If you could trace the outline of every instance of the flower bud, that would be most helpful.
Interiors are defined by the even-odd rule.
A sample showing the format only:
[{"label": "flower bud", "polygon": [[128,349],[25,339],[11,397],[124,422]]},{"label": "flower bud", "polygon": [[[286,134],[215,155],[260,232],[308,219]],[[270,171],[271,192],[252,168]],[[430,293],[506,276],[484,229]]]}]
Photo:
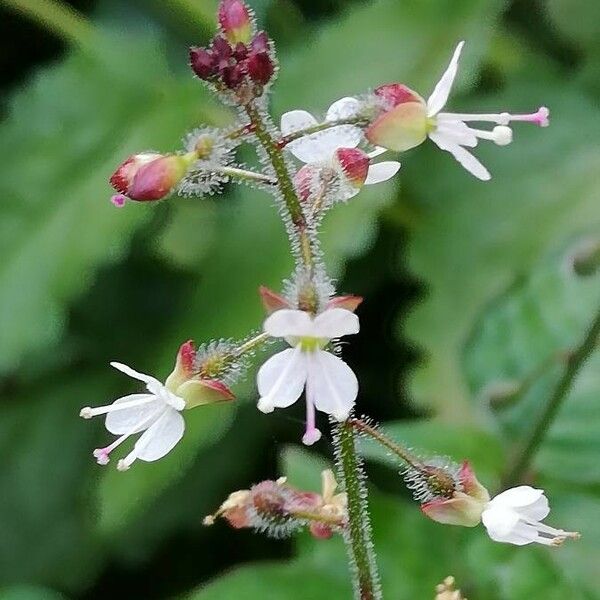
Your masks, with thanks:
[{"label": "flower bud", "polygon": [[275,68],[274,64],[268,52],[252,52],[249,56],[246,64],[248,75],[252,81],[261,85],[265,85],[270,82],[274,74]]},{"label": "flower bud", "polygon": [[175,367],[165,382],[165,387],[184,400],[188,409],[198,406],[231,400],[235,398],[230,389],[221,381],[214,379],[203,379],[198,376],[196,365],[196,350],[191,340],[181,345],[177,357]]},{"label": "flower bud", "polygon": [[239,42],[246,44],[250,42],[252,35],[253,25],[251,16],[248,8],[245,3],[240,0],[221,0],[218,11],[218,18],[221,30],[226,38],[231,44],[235,44]]},{"label": "flower bud", "polygon": [[431,519],[444,524],[459,525],[469,527],[473,527],[479,524],[481,520],[481,515],[490,498],[488,491],[478,481],[468,462],[464,461],[458,474],[458,486],[451,492],[443,496],[437,497],[421,506],[422,511]]},{"label": "flower bud", "polygon": [[334,157],[346,180],[354,187],[361,188],[367,177],[369,168],[370,160],[367,154],[363,151],[357,148],[339,148],[334,152]]},{"label": "flower bud", "polygon": [[205,80],[215,75],[217,71],[217,60],[215,54],[210,50],[198,47],[191,47],[189,51],[190,65],[195,74],[201,79]]},{"label": "flower bud", "polygon": [[110,180],[111,185],[119,192],[136,201],[150,201],[162,199],[172,191],[185,175],[189,167],[196,157],[193,153],[182,155],[148,154],[135,155],[127,159],[115,172]]},{"label": "flower bud", "polygon": [[375,90],[374,94],[383,102],[384,112],[378,115],[365,131],[365,136],[372,144],[396,151],[405,151],[418,145],[426,139],[428,130],[427,107],[422,97],[412,90],[404,85],[395,83],[381,86]]}]

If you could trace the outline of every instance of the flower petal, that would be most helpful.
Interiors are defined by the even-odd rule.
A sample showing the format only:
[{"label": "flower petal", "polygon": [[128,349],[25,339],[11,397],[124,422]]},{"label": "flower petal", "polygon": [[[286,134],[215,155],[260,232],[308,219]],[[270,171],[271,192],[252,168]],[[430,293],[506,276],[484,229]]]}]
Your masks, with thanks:
[{"label": "flower petal", "polygon": [[167,409],[158,420],[157,420],[144,432],[135,445],[135,451],[138,459],[150,462],[160,459],[173,449],[176,444],[180,441],[184,433],[185,427],[185,422],[183,417],[179,412],[174,409]]},{"label": "flower petal", "polygon": [[531,506],[536,505],[544,495],[544,491],[530,486],[523,485],[508,489],[494,497],[491,502],[496,506],[500,506],[515,509],[519,509]]},{"label": "flower petal", "polygon": [[138,372],[124,364],[114,361],[109,364],[116,369],[131,377],[139,380],[147,384],[152,382],[156,382],[161,383],[158,380],[151,376]]},{"label": "flower petal", "polygon": [[358,114],[360,107],[360,101],[353,97],[345,97],[338,100],[331,105],[328,110],[326,116],[326,121],[334,121],[351,118]]},{"label": "flower petal", "polygon": [[461,41],[457,46],[455,50],[452,58],[446,70],[437,84],[433,92],[428,99],[427,104],[428,116],[432,116],[436,114],[445,106],[457,72],[459,59],[465,42]]},{"label": "flower petal", "polygon": [[108,413],[105,422],[106,429],[110,432],[116,435],[120,435],[128,433],[137,433],[149,427],[153,420],[158,417],[165,408],[165,404],[158,398],[154,396],[154,399],[150,400],[153,396],[152,394],[132,394],[118,399],[112,404],[115,405],[131,401],[148,399],[150,401],[144,404]]},{"label": "flower petal", "polygon": [[460,145],[471,147],[476,147],[478,143],[478,138],[469,127],[467,124],[462,121],[448,118],[444,118],[439,114],[436,120],[437,126],[435,131],[440,135]]},{"label": "flower petal", "polygon": [[366,185],[376,184],[387,180],[391,178],[399,171],[401,164],[396,161],[386,161],[370,165],[367,177],[364,183]]},{"label": "flower petal", "polygon": [[302,110],[293,110],[283,114],[281,118],[281,124],[280,126],[281,132],[284,136],[295,132],[301,130],[317,125],[318,123],[317,119],[309,112]]},{"label": "flower petal", "polygon": [[474,176],[483,181],[487,181],[491,179],[489,171],[482,165],[478,159],[465,149],[446,137],[437,133],[431,133],[429,136],[434,143],[443,150],[450,152],[460,164]]},{"label": "flower petal", "polygon": [[519,516],[514,511],[497,507],[490,507],[483,511],[481,519],[491,539],[495,541],[509,543],[517,545],[524,545],[536,541],[538,537],[538,533],[536,528],[519,520]]},{"label": "flower petal", "polygon": [[259,401],[259,409],[269,413],[276,407],[284,408],[290,406],[300,397],[306,382],[306,365],[305,356],[299,348],[290,348],[272,356],[260,368],[257,377],[257,385],[261,397]]},{"label": "flower petal", "polygon": [[346,419],[351,411],[358,393],[358,381],[352,369],[340,358],[328,352],[320,350],[308,355],[309,363],[308,376],[312,399],[317,409],[330,415],[339,421]]},{"label": "flower petal", "polygon": [[314,319],[313,330],[315,337],[331,339],[347,335],[358,333],[360,329],[359,318],[352,312],[343,308],[329,308],[322,312]]},{"label": "flower petal", "polygon": [[274,337],[301,336],[307,336],[312,334],[313,328],[313,323],[310,315],[305,311],[290,309],[281,309],[272,313],[265,321],[263,327],[265,332]]}]

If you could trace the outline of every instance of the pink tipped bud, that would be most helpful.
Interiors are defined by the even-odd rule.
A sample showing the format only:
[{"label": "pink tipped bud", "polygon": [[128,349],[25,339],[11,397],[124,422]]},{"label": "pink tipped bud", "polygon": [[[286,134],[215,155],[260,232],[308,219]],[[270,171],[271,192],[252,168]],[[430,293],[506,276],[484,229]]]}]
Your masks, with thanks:
[{"label": "pink tipped bud", "polygon": [[122,194],[127,194],[133,182],[135,176],[141,167],[163,156],[158,153],[141,153],[130,156],[122,163],[113,174],[110,179],[110,183],[115,190]]},{"label": "pink tipped bud", "polygon": [[300,200],[303,202],[308,202],[315,189],[318,187],[320,175],[320,169],[318,166],[310,164],[305,164],[297,171],[293,178],[294,184]]},{"label": "pink tipped bud", "polygon": [[400,104],[410,102],[424,102],[423,98],[418,94],[403,84],[397,83],[393,83],[380,86],[374,90],[374,94],[383,100],[387,109],[392,108]]},{"label": "pink tipped bud", "polygon": [[331,298],[327,304],[326,308],[342,308],[350,311],[355,312],[358,307],[363,301],[363,297],[359,296],[351,295],[346,295],[344,296],[339,296]]},{"label": "pink tipped bud", "polygon": [[259,31],[254,37],[250,45],[251,51],[254,53],[269,52],[269,40],[268,35],[263,31]]},{"label": "pink tipped bud", "polygon": [[189,52],[190,65],[195,74],[201,79],[205,80],[210,78],[216,74],[217,70],[217,62],[215,54],[210,50],[204,48],[192,47]]},{"label": "pink tipped bud", "polygon": [[260,286],[259,291],[263,305],[267,313],[270,314],[278,310],[290,308],[289,302],[282,296],[264,286]]},{"label": "pink tipped bud", "polygon": [[132,156],[122,163],[112,176],[110,180],[111,185],[119,192],[136,201],[149,201],[161,199],[171,192],[185,174],[193,157],[176,155],[162,155],[154,153],[145,153]]},{"label": "pink tipped bud", "polygon": [[361,187],[364,183],[367,177],[370,161],[368,155],[363,151],[357,148],[338,148],[334,154],[341,169],[348,181],[355,187]]},{"label": "pink tipped bud", "polygon": [[218,18],[221,29],[224,35],[231,44],[235,44],[239,42],[246,44],[251,41],[253,26],[252,19],[248,8],[245,3],[240,0],[221,0],[218,11]]},{"label": "pink tipped bud", "polygon": [[327,524],[320,522],[315,521],[310,524],[309,530],[312,536],[317,539],[322,539],[326,540],[331,538],[333,535],[333,530],[331,526]]},{"label": "pink tipped bud", "polygon": [[143,201],[151,201],[161,199],[168,195],[181,180],[186,173],[190,163],[190,159],[179,155],[163,156],[141,166],[138,170],[129,189],[127,194],[132,200]]},{"label": "pink tipped bud", "polygon": [[274,74],[275,68],[274,64],[270,56],[267,52],[252,52],[248,58],[247,63],[247,69],[249,77],[256,83],[261,85],[265,85],[270,82]]}]

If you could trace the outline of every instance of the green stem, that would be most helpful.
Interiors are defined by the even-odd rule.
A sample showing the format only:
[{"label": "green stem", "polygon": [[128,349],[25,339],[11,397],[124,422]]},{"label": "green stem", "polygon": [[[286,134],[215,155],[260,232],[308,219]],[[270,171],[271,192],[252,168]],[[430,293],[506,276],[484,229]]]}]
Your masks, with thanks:
[{"label": "green stem", "polygon": [[341,119],[334,121],[326,121],[301,130],[296,131],[280,138],[277,143],[281,149],[288,144],[296,140],[308,135],[321,132],[336,126],[345,125],[365,126],[368,124],[368,120],[363,117],[350,117],[352,118]]},{"label": "green stem", "polygon": [[7,7],[21,13],[57,34],[68,42],[84,46],[89,44],[94,36],[94,27],[79,12],[67,5],[55,0],[0,0]]},{"label": "green stem", "polygon": [[358,431],[364,433],[399,457],[404,462],[416,469],[420,471],[423,467],[420,463],[417,458],[412,455],[406,450],[390,439],[378,430],[359,419],[352,418],[348,420],[348,425],[349,425]]},{"label": "green stem", "polygon": [[511,466],[503,479],[503,488],[512,486],[519,482],[531,463],[545,436],[582,367],[597,345],[598,338],[600,334],[600,310],[592,322],[582,342],[567,358],[565,370],[552,394],[528,436],[516,451]]},{"label": "green stem", "polygon": [[251,351],[269,339],[269,335],[263,332],[248,340],[236,348],[235,353],[236,357],[240,356],[247,352]]},{"label": "green stem", "polygon": [[254,181],[267,184],[268,185],[277,185],[277,181],[267,175],[239,168],[225,166],[214,170],[224,174],[235,179],[243,181]]},{"label": "green stem", "polygon": [[344,536],[353,574],[354,591],[356,600],[378,600],[382,598],[380,583],[376,563],[367,503],[367,494],[361,460],[356,449],[355,434],[351,425],[348,421],[335,426],[334,437],[334,442],[339,480],[347,496],[348,514],[348,524],[344,531]]}]

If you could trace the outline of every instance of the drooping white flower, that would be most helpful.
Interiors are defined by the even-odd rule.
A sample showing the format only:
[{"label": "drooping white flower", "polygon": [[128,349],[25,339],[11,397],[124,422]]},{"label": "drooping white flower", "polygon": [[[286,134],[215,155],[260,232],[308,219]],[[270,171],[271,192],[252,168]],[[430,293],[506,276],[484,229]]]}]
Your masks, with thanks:
[{"label": "drooping white flower", "polygon": [[285,338],[291,348],[274,355],[263,364],[258,373],[257,382],[260,397],[257,408],[266,413],[272,412],[275,408],[285,408],[296,402],[305,389],[307,418],[303,442],[309,446],[320,439],[321,434],[315,425],[315,409],[328,414],[341,422],[346,419],[353,407],[358,391],[357,378],[348,365],[339,357],[324,349],[330,340],[346,335],[355,334],[359,331],[358,317],[348,310],[340,308],[330,308],[314,317],[305,311],[286,309],[277,310],[267,318],[264,324],[264,331],[274,337]]},{"label": "drooping white flower", "polygon": [[[331,127],[302,137],[287,144],[286,148],[297,158],[308,165],[324,168],[330,168],[339,173],[355,188],[345,195],[347,199],[358,193],[362,185],[371,185],[388,180],[398,172],[401,163],[394,161],[387,161],[371,164],[371,159],[386,151],[378,148],[369,155],[357,149],[354,153],[362,153],[359,161],[353,153],[350,161],[348,152],[340,154],[339,150],[355,149],[364,138],[360,127],[348,124]],[[311,113],[301,110],[285,112],[281,119],[281,132],[285,137],[302,130],[311,128],[319,125],[318,121]],[[334,122],[354,117],[361,106],[357,98],[345,97],[330,105],[325,118],[325,122]]]},{"label": "drooping white flower", "polygon": [[126,395],[116,400],[110,405],[93,408],[84,406],[79,415],[87,419],[100,415],[106,415],[106,427],[109,432],[119,436],[113,443],[106,447],[94,450],[94,455],[100,465],[108,465],[110,453],[131,436],[140,433],[142,434],[136,442],[134,448],[125,458],[118,461],[117,470],[126,471],[136,459],[151,462],[161,458],[171,451],[183,436],[185,425],[181,412],[186,406],[186,402],[168,389],[159,381],[153,377],[140,373],[121,363],[112,362],[111,366],[131,377],[145,383],[148,393]]},{"label": "drooping white flower", "polygon": [[[477,146],[479,139],[491,140],[498,145],[509,145],[512,140],[512,131],[508,124],[513,121],[522,121],[534,123],[542,127],[548,126],[549,109],[541,106],[535,113],[514,115],[507,112],[492,114],[477,114],[441,112],[447,101],[457,73],[460,56],[465,42],[461,41],[456,48],[449,65],[426,102],[420,95],[402,84],[395,83],[382,86],[375,90],[375,95],[382,99],[387,106],[383,113],[374,120],[364,133],[370,142],[392,150],[403,151],[419,145],[428,137],[441,149],[450,152],[461,165],[476,177],[488,181],[491,177],[487,169],[466,149]],[[491,131],[472,128],[466,123],[480,121],[498,124]]]},{"label": "drooping white flower", "polygon": [[559,546],[568,538],[578,538],[579,534],[549,527],[541,522],[550,512],[549,504],[543,490],[533,488],[529,486],[519,486],[505,491],[494,497],[485,507],[481,516],[482,521],[490,537],[495,541],[521,545],[536,543],[552,546]]}]

